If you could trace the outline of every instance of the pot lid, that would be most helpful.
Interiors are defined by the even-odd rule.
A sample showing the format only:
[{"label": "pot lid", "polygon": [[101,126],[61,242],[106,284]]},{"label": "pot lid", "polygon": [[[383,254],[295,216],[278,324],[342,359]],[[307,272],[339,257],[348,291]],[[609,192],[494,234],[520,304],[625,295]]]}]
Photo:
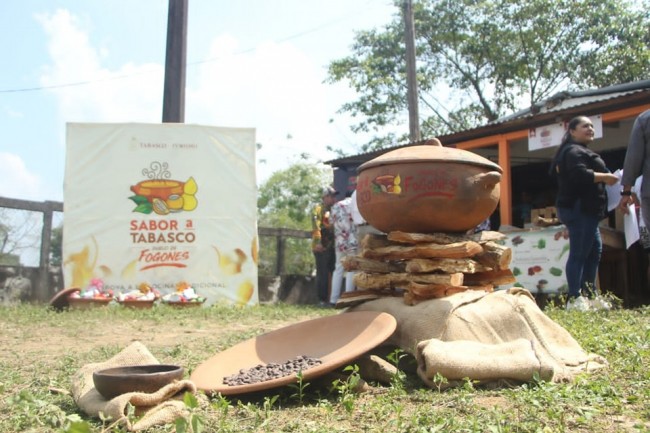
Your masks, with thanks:
[{"label": "pot lid", "polygon": [[442,162],[451,162],[482,166],[502,173],[502,168],[497,164],[475,153],[464,150],[440,145],[438,140],[430,140],[430,144],[409,146],[390,151],[362,164],[358,169],[358,172],[373,167],[398,163]]}]

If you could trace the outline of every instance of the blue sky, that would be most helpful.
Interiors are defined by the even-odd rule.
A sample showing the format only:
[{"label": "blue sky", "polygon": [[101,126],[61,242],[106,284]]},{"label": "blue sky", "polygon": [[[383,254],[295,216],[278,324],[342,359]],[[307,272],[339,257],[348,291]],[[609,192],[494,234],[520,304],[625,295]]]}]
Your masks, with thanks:
[{"label": "blue sky", "polygon": [[[66,122],[138,122],[157,123],[161,121],[168,0],[9,0],[0,2],[0,49],[5,60],[0,75],[0,196],[29,200],[63,200]],[[325,149],[328,144],[354,153],[365,140],[349,131],[350,117],[336,113],[342,104],[355,98],[346,86],[324,84],[327,63],[350,54],[355,31],[383,27],[399,11],[390,0],[189,0],[187,74],[185,123],[216,126],[256,128],[257,142],[263,146],[258,156],[258,183],[264,181],[272,172],[284,168],[305,151],[313,162],[335,158]]]}]

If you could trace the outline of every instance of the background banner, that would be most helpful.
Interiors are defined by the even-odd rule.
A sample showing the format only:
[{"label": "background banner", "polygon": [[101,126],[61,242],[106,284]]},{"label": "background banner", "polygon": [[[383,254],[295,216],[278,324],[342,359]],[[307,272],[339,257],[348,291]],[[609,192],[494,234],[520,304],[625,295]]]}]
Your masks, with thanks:
[{"label": "background banner", "polygon": [[64,196],[64,223],[63,250],[65,287],[85,288],[93,278],[101,278],[105,286],[117,294],[136,290],[141,283],[147,283],[164,294],[175,292],[178,284],[187,283],[210,304],[217,302],[244,304],[258,303],[257,272],[258,253],[255,160],[255,129],[227,128],[182,124],[115,124],[69,123],[67,127],[67,145]]},{"label": "background banner", "polygon": [[565,269],[569,251],[568,233],[565,233],[565,225],[535,229],[509,232],[505,245],[512,249],[512,260],[510,266],[517,281],[514,285],[525,288],[533,293],[540,293],[555,294],[568,292]]}]

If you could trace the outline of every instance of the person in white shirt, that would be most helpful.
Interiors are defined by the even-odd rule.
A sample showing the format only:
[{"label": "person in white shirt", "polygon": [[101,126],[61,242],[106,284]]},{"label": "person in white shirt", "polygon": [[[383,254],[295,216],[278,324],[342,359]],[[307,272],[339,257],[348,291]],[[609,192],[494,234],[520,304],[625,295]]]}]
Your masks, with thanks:
[{"label": "person in white shirt", "polygon": [[344,276],[345,278],[345,292],[349,292],[355,289],[354,280],[354,272],[346,272],[342,264],[342,260],[349,255],[355,255],[358,249],[357,226],[353,221],[352,206],[352,198],[348,195],[346,198],[334,204],[331,210],[331,218],[334,229],[335,267],[332,277],[332,285],[330,299],[330,304],[336,304],[340,296]]},{"label": "person in white shirt", "polygon": [[367,224],[365,220],[359,211],[358,205],[357,202],[357,194],[356,189],[352,194],[350,198],[351,198],[351,211],[352,219],[356,226]]}]

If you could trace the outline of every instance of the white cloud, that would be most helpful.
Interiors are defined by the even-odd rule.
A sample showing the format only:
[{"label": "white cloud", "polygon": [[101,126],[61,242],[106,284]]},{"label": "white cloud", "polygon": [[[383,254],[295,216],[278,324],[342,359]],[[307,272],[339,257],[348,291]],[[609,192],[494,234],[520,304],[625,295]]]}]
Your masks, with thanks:
[{"label": "white cloud", "polygon": [[[238,41],[228,34],[222,34],[213,40],[203,58],[214,59],[198,65],[188,65],[187,76],[185,122],[228,127],[251,127],[256,129],[257,142],[263,144],[257,158],[266,162],[258,164],[258,182],[264,181],[275,171],[285,168],[307,154],[312,163],[336,157],[325,149],[329,146],[356,151],[351,143],[361,140],[349,131],[350,118],[336,115],[344,96],[349,100],[353,98],[349,89],[322,83],[326,75],[324,65],[315,63],[314,57],[300,50],[290,42],[261,42],[254,49],[243,52]],[[162,97],[164,81],[164,66],[159,64],[125,64],[112,71],[102,65],[111,54],[101,47],[93,46],[80,20],[68,11],[61,9],[54,13],[37,16],[49,39],[48,48],[52,60],[41,76],[41,86],[52,86],[64,83],[93,83],[88,85],[64,87],[64,91],[50,90],[57,100],[59,121],[63,125],[68,122],[160,122],[162,114]],[[61,136],[57,138],[63,147],[65,136],[61,127]]]},{"label": "white cloud", "polygon": [[24,113],[15,110],[8,106],[4,106],[2,110],[9,118],[15,119],[19,119],[24,118]]},{"label": "white cloud", "polygon": [[155,64],[126,64],[115,70],[110,70],[102,66],[101,59],[111,54],[92,46],[86,31],[82,29],[79,20],[67,10],[61,9],[50,15],[39,15],[37,18],[42,25],[49,38],[48,48],[52,62],[44,71],[41,77],[41,85],[46,86],[58,85],[62,83],[93,83],[79,86],[67,86],[63,92],[52,90],[58,101],[61,122],[158,122],[162,115],[162,106],[163,66]]},{"label": "white cloud", "polygon": [[329,122],[338,107],[332,102],[329,86],[323,83],[325,71],[309,57],[290,43],[262,42],[252,51],[241,53],[238,41],[229,35],[221,35],[212,42],[210,51],[205,57],[213,60],[199,66],[196,83],[187,93],[188,118],[196,122],[231,127],[252,127],[256,129],[257,141],[263,147],[258,153],[258,159],[267,161],[258,165],[258,181],[263,181],[274,171],[281,169],[307,155],[312,163],[333,157],[325,148],[329,145],[337,147],[342,139],[340,127]]},{"label": "white cloud", "polygon": [[0,152],[0,173],[3,173],[0,177],[0,196],[5,197],[27,200],[36,200],[41,198],[41,183],[39,177],[31,173],[27,169],[23,160],[18,156],[14,154],[4,152]]}]

